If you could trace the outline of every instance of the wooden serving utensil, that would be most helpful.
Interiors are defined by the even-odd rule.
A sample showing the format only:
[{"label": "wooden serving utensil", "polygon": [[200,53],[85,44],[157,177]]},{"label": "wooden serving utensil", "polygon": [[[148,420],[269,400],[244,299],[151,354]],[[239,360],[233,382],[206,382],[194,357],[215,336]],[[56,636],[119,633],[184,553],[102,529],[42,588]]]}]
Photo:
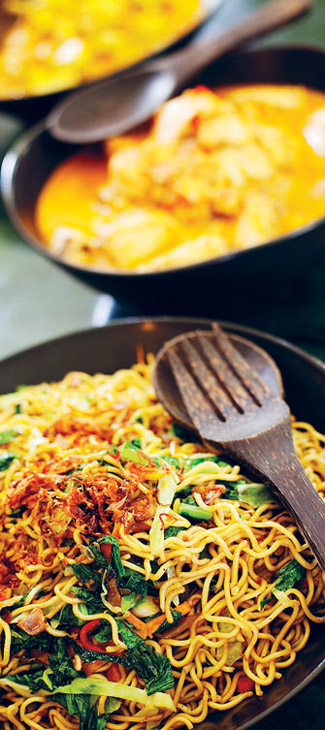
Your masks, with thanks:
[{"label": "wooden serving utensil", "polygon": [[[181,335],[169,341],[158,353],[153,376],[154,386],[158,397],[172,417],[186,427],[196,431],[207,444],[227,452],[232,459],[274,488],[281,501],[292,514],[318,563],[323,571],[325,570],[325,504],[308,478],[296,454],[293,442],[289,407],[283,399],[278,388],[270,387],[270,372],[266,378],[262,372],[258,373],[252,364],[252,357],[243,357],[238,349],[216,323],[212,323],[212,331],[199,330]],[[277,368],[272,359],[267,356],[270,369]],[[256,345],[245,341],[254,349]]]},{"label": "wooden serving utensil", "polygon": [[196,38],[184,48],[153,61],[127,74],[111,79],[105,79],[78,92],[66,96],[50,113],[47,119],[47,127],[53,136],[62,141],[79,144],[97,142],[115,135],[121,134],[146,121],[163,103],[212,62],[233,50],[274,30],[285,25],[294,19],[308,12],[313,7],[313,0],[269,0],[229,30],[215,38],[202,39]]}]

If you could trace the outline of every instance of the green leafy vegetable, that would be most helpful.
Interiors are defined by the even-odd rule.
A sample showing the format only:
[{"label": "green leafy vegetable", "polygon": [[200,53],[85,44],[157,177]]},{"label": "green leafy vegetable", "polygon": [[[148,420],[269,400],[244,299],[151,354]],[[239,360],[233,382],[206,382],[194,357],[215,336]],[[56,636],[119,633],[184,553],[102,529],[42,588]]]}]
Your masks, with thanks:
[{"label": "green leafy vegetable", "polygon": [[172,612],[173,617],[173,621],[174,622],[170,623],[166,620],[163,624],[161,624],[155,633],[159,634],[170,628],[176,624],[182,618],[183,618],[182,614],[176,609],[173,609]]},{"label": "green leafy vegetable", "polygon": [[54,649],[49,658],[49,664],[55,675],[56,686],[64,684],[81,675],[78,671],[74,669],[72,659],[69,652],[70,646],[70,638],[66,636],[60,638],[56,641]]},{"label": "green leafy vegetable", "polygon": [[74,640],[70,638],[70,643],[76,654],[79,655],[84,662],[91,662],[97,659],[103,660],[104,659],[112,663],[118,663],[124,666],[129,666],[127,659],[122,655],[104,654],[103,651],[90,650],[86,649]]},{"label": "green leafy vegetable", "polygon": [[105,706],[105,713],[98,715],[98,696],[89,694],[71,694],[55,693],[55,701],[65,707],[70,714],[79,717],[79,730],[105,730],[106,723],[109,718],[110,714],[118,709],[121,703],[117,698],[112,698],[108,697]]},{"label": "green leafy vegetable", "polygon": [[250,483],[244,480],[237,480],[233,482],[228,482],[225,484],[226,490],[221,496],[221,498],[237,501],[241,501],[254,507],[257,508],[261,505],[276,501],[271,490],[267,488],[264,484]]},{"label": "green leafy vegetable", "polygon": [[[51,620],[51,624],[53,628],[68,629],[74,626],[79,626],[83,625],[84,621],[75,616],[73,609],[71,604],[66,604],[56,616]],[[80,609],[80,603],[79,605],[79,611]]]},{"label": "green leafy vegetable", "polygon": [[133,438],[130,443],[136,448],[141,449],[141,439],[137,438]]},{"label": "green leafy vegetable", "polygon": [[152,647],[145,644],[143,640],[124,623],[120,620],[119,625],[119,632],[123,641],[128,648],[126,656],[129,666],[135,670],[139,678],[143,679],[145,683],[147,694],[150,695],[156,692],[162,692],[173,687],[174,683],[171,666],[170,662],[168,658],[154,651]]},{"label": "green leafy vegetable", "polygon": [[30,666],[27,673],[19,673],[15,675],[5,675],[7,680],[14,682],[21,685],[26,686],[36,695],[40,690],[48,690],[49,688],[47,683],[43,679],[44,668],[45,664],[40,667],[40,664],[35,664]]},{"label": "green leafy vegetable", "polygon": [[[102,568],[112,567],[119,577],[124,575],[124,568],[122,564],[120,554],[118,541],[114,536],[107,535],[98,540],[98,544],[94,543],[89,544],[88,548],[92,554],[95,560],[100,566]],[[111,544],[112,548],[111,551],[111,555],[108,565],[106,558],[104,554],[97,545],[99,546],[105,543]]]},{"label": "green leafy vegetable", "polygon": [[92,568],[88,565],[85,565],[80,563],[76,563],[71,566],[74,573],[79,580],[84,583],[89,583],[91,580],[96,585],[100,585],[101,581],[101,576]]},{"label": "green leafy vegetable", "polygon": [[188,517],[192,520],[203,521],[212,519],[213,513],[208,510],[204,510],[196,504],[187,503],[182,501],[179,506],[179,514]]},{"label": "green leafy vegetable", "polygon": [[[10,609],[11,612],[18,608],[22,607],[24,604],[26,599],[30,593],[31,591],[35,591],[35,586],[32,586],[25,594],[18,599],[15,603],[11,604]],[[41,586],[38,592],[37,590],[38,594],[41,590]]]},{"label": "green leafy vegetable", "polygon": [[[74,595],[82,600],[86,604],[87,610],[89,614],[94,614],[102,612],[105,608],[103,604],[99,594],[92,590],[87,589],[79,586],[72,586],[71,590],[73,591]],[[79,607],[80,610],[80,604]]]},{"label": "green leafy vegetable", "polygon": [[18,458],[14,453],[8,452],[5,451],[0,453],[0,472],[4,471],[9,468],[9,467],[14,459]]},{"label": "green leafy vegetable", "polygon": [[111,640],[112,636],[112,634],[111,625],[106,621],[101,621],[99,625],[99,630],[97,630],[94,634],[94,636],[97,642],[101,643],[105,643]]},{"label": "green leafy vegetable", "polygon": [[171,473],[168,473],[158,480],[158,503],[153,521],[150,530],[150,551],[152,556],[156,556],[160,554],[164,545],[164,525],[161,519],[164,516],[168,515],[170,507],[173,501],[177,487],[178,482]]},{"label": "green leafy vegetable", "polygon": [[184,531],[184,527],[181,527],[171,526],[166,529],[165,530],[165,539],[169,538],[170,537],[174,537],[178,535],[180,533],[178,532]]},{"label": "green leafy vegetable", "polygon": [[286,591],[292,588],[297,582],[301,580],[305,573],[305,569],[297,560],[293,559],[279,570],[278,577],[275,584],[275,588],[280,591]]},{"label": "green leafy vegetable", "polygon": [[0,444],[5,444],[9,443],[17,436],[16,432],[12,429],[8,429],[0,433]]},{"label": "green leafy vegetable", "polygon": [[127,654],[130,664],[137,674],[145,683],[147,694],[151,695],[157,692],[162,692],[173,687],[174,683],[170,661],[167,657],[154,651],[152,647],[142,643],[128,650]]},{"label": "green leafy vegetable", "polygon": [[[86,695],[116,697],[143,704],[144,706],[165,708],[175,711],[175,705],[170,695],[159,692],[150,697],[144,690],[117,682],[111,682],[103,677],[89,676],[90,677],[74,679],[71,684],[64,686],[58,688],[58,693],[62,693],[68,695]],[[53,696],[56,699],[57,695],[55,692]]]},{"label": "green leafy vegetable", "polygon": [[121,607],[122,613],[137,605],[139,603],[146,598],[148,591],[148,581],[145,580],[142,575],[134,571],[127,569],[125,572],[124,576],[118,578],[117,582],[119,589],[131,591],[127,594],[122,596]]},{"label": "green leafy vegetable", "polygon": [[129,462],[129,461],[142,464],[147,466],[149,462],[149,458],[147,458],[140,452],[139,448],[136,444],[137,440],[132,441],[134,442],[126,442],[119,446],[118,449],[122,462]]},{"label": "green leafy vegetable", "polygon": [[[300,581],[305,574],[305,569],[299,562],[293,559],[280,569],[278,573],[278,577],[275,583],[273,588],[272,593],[275,598],[274,591],[284,592],[289,590],[294,587],[296,583]],[[261,609],[263,609],[266,604],[272,600],[272,596],[264,599],[261,603]]]},{"label": "green leafy vegetable", "polygon": [[11,632],[11,654],[14,654],[23,649],[25,654],[28,655],[32,649],[36,648],[40,651],[51,651],[55,638],[45,631],[35,636],[31,636],[15,625]]},{"label": "green leafy vegetable", "polygon": [[128,649],[132,649],[142,643],[144,643],[142,639],[128,626],[126,622],[119,621],[119,633],[122,640]]}]

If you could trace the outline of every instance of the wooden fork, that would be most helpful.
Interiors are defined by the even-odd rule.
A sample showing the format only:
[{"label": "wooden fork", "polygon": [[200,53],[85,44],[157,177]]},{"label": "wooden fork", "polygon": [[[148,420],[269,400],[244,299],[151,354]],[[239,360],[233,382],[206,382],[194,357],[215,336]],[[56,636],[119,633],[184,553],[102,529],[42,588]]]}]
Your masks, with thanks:
[{"label": "wooden fork", "polygon": [[[325,504],[308,478],[296,454],[293,442],[289,407],[279,394],[274,393],[251,367],[217,324],[212,324],[212,331],[198,331],[184,334],[167,343],[158,355],[154,376],[154,383],[159,398],[176,419],[193,428],[204,441],[227,452],[231,458],[275,489],[282,502],[291,512],[318,563],[323,571],[325,570]],[[163,357],[165,377],[161,377],[158,365]],[[171,368],[166,371],[166,364]],[[184,410],[187,417],[184,421]]]}]

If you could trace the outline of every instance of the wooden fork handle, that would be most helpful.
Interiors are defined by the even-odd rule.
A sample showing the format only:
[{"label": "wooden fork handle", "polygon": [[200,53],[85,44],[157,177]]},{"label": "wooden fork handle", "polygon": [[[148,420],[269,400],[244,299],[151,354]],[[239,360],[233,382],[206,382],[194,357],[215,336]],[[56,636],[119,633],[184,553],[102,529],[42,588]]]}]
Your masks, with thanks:
[{"label": "wooden fork handle", "polygon": [[296,454],[291,435],[291,431],[285,422],[265,432],[249,439],[229,443],[224,445],[229,453],[229,446],[234,459],[238,459],[245,466],[275,489],[280,499],[287,509],[291,512],[312,552],[323,571],[325,571],[325,503],[308,478]]}]

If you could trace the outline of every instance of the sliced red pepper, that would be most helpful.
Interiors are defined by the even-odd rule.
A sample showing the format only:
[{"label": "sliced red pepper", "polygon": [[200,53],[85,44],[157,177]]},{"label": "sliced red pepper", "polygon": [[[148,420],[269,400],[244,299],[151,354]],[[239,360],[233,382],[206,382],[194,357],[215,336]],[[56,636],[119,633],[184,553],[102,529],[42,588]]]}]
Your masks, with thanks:
[{"label": "sliced red pepper", "polygon": [[79,636],[82,646],[86,649],[90,651],[94,651],[106,653],[105,648],[100,646],[100,644],[95,644],[88,638],[88,634],[95,630],[98,626],[101,619],[97,619],[87,623],[81,628]]},{"label": "sliced red pepper", "polygon": [[100,546],[103,553],[106,559],[108,566],[110,561],[111,555],[112,546],[111,544],[107,542],[103,542]]},{"label": "sliced red pepper", "polygon": [[237,684],[237,688],[240,693],[244,693],[245,692],[254,690],[255,683],[252,679],[246,676],[241,676],[243,677],[240,677]]},{"label": "sliced red pepper", "polygon": [[115,682],[119,682],[121,678],[121,674],[118,665],[114,664],[112,664],[112,666],[106,671],[106,675],[109,680]]}]

